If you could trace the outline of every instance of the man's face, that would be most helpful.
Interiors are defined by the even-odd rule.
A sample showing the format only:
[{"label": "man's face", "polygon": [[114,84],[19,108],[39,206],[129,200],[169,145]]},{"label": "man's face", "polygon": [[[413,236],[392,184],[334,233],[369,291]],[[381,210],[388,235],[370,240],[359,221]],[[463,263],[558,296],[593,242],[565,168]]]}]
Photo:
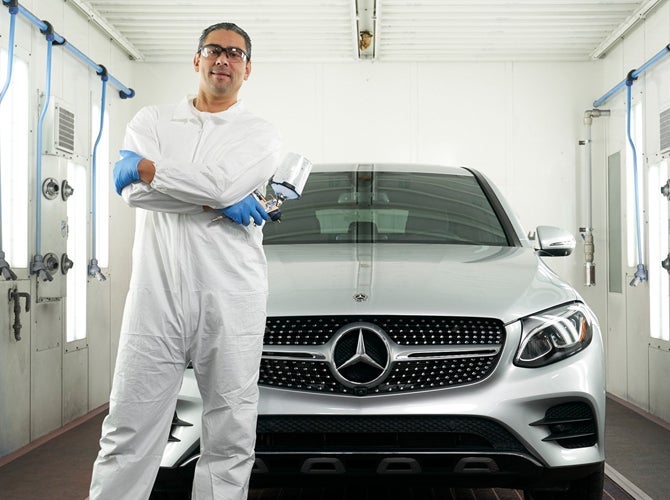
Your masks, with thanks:
[{"label": "man's face", "polygon": [[[205,57],[198,53],[194,56],[194,65],[195,71],[200,73],[200,91],[214,96],[236,95],[243,83],[249,76],[251,69],[251,62],[245,61],[231,62],[224,53],[217,57]],[[243,37],[235,32],[227,30],[215,30],[209,34],[202,45],[216,44],[222,47],[237,47],[246,52],[246,45]]]}]

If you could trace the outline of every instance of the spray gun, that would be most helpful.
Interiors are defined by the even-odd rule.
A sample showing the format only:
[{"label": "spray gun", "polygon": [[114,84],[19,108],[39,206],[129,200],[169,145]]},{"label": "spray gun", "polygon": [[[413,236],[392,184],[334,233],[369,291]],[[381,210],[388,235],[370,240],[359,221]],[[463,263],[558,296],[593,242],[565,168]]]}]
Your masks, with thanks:
[{"label": "spray gun", "polygon": [[[305,185],[313,166],[311,162],[303,156],[295,153],[287,153],[274,175],[270,180],[270,184],[276,196],[264,195],[257,190],[252,193],[263,206],[271,221],[277,222],[281,222],[281,212],[280,208],[286,200],[298,199],[301,195]],[[212,219],[213,222],[223,219],[226,215],[220,215]]]}]

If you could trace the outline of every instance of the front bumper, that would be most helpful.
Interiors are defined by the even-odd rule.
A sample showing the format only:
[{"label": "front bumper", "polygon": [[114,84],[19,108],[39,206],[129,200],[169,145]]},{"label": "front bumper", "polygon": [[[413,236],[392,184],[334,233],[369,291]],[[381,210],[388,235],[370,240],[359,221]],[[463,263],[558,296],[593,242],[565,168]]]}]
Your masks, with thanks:
[{"label": "front bumper", "polygon": [[[599,332],[595,332],[594,340],[588,348],[565,360],[540,368],[519,368],[512,363],[521,334],[520,322],[506,326],[507,340],[497,367],[491,376],[474,384],[409,393],[382,394],[361,396],[302,392],[262,386],[259,407],[259,438],[257,454],[265,453],[263,446],[277,452],[278,438],[272,439],[272,433],[287,432],[271,422],[311,422],[315,425],[321,420],[332,419],[332,430],[322,429],[310,430],[314,453],[331,452],[325,439],[339,434],[351,436],[339,445],[341,453],[364,453],[376,428],[357,424],[355,420],[376,417],[383,420],[397,417],[413,423],[405,428],[387,432],[386,438],[401,439],[424,422],[442,421],[444,425],[452,425],[452,430],[446,429],[429,431],[422,437],[431,441],[430,450],[421,450],[421,446],[412,447],[406,440],[388,442],[389,449],[382,449],[383,439],[372,449],[393,454],[414,451],[421,451],[438,454],[490,452],[519,454],[541,467],[552,468],[604,462],[604,437],[605,393],[602,346]],[[560,424],[561,413],[569,420],[572,410],[589,413],[594,437],[581,443],[577,435],[583,428],[576,421],[571,429],[575,439],[561,440],[560,433],[571,430]],[[286,454],[309,451],[305,449],[291,449],[306,441],[299,438],[301,431],[296,423],[296,430],[283,448]],[[480,428],[483,421],[511,439],[493,438]],[[461,435],[461,444],[448,441],[440,448],[440,431],[443,436]],[[484,443],[465,439],[465,435],[481,437]],[[474,432],[468,432],[467,425],[473,425]]]},{"label": "front bumper", "polygon": [[[513,359],[521,334],[520,323],[507,325],[507,340],[496,370],[487,378],[474,384],[416,392],[358,396],[297,391],[261,386],[255,463],[251,484],[318,483],[329,480],[436,481],[456,485],[526,488],[564,483],[587,476],[603,466],[604,460],[604,423],[605,395],[601,338],[598,331],[588,348],[565,360],[540,368],[521,368],[514,366]],[[182,442],[169,444],[161,466],[169,468],[192,467],[195,450],[186,451],[188,444],[199,438],[199,427],[176,429],[175,434]],[[180,418],[195,419],[197,394],[181,398],[178,407]],[[186,379],[183,396],[193,390]]]}]

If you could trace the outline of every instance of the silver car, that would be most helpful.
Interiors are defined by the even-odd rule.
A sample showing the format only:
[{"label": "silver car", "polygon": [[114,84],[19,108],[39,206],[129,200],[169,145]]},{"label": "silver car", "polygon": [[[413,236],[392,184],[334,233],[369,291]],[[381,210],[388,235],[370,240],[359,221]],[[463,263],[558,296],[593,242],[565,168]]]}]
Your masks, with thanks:
[{"label": "silver car", "polygon": [[[600,330],[595,316],[576,291],[549,268],[544,258],[570,255],[576,243],[572,235],[552,226],[540,226],[528,238],[500,193],[486,177],[473,169],[415,165],[377,164],[315,165],[301,198],[283,205],[282,224],[268,223],[264,229],[270,280],[267,326],[259,379],[260,397],[255,464],[251,485],[373,481],[523,489],[527,498],[601,499],[604,474],[604,426],[605,404],[604,356]],[[155,490],[157,494],[183,484],[188,490],[198,452],[201,404],[191,369],[187,372]]]}]

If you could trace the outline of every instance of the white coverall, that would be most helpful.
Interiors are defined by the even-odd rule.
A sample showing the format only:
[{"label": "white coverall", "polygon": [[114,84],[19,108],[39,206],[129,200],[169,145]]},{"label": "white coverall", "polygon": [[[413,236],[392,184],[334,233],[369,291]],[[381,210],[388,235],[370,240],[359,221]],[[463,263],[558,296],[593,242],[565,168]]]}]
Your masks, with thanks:
[{"label": "white coverall", "polygon": [[279,162],[281,143],[277,129],[244,109],[241,102],[218,114],[197,111],[189,98],[176,105],[144,108],[129,122],[123,147],[156,162],[156,171],[152,184],[137,183],[127,186],[121,195],[128,204],[137,208],[132,275],[124,312],[108,417],[104,420],[99,454],[95,463],[90,493],[90,500],[141,500],[149,497],[167,440],[185,366],[191,359],[203,400],[201,455],[196,468],[193,499],[246,500],[249,478],[254,459],[258,392],[257,381],[266,317],[267,275],[261,227],[239,225],[226,218],[213,224],[209,221],[220,213],[203,210],[203,206],[218,208],[230,206],[269,181]]}]

